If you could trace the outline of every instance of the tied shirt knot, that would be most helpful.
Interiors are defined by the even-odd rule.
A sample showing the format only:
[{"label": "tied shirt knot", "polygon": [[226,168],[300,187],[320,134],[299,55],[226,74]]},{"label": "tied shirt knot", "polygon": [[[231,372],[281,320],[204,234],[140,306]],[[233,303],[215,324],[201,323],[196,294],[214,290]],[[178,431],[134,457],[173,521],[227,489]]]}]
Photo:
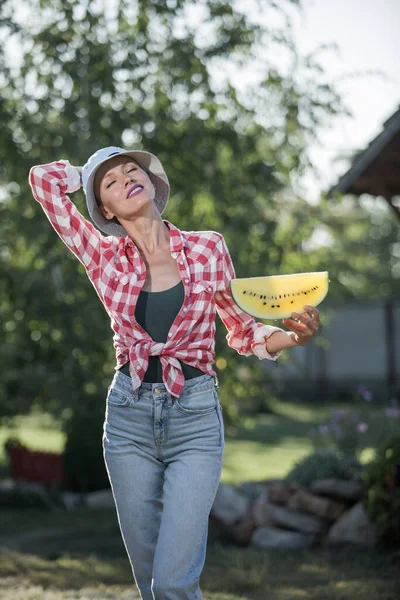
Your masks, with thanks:
[{"label": "tied shirt knot", "polygon": [[[180,396],[183,390],[184,384],[184,377],[181,365],[178,359],[173,356],[174,350],[169,351],[166,343],[156,342],[151,339],[136,339],[131,346],[129,351],[130,365],[135,364],[140,366],[133,372],[130,370],[131,377],[134,389],[139,386],[147,370],[149,361],[149,356],[159,356],[162,368],[162,375],[164,383],[169,393],[176,397]],[[168,385],[168,381],[172,381],[174,388],[174,393]]]}]

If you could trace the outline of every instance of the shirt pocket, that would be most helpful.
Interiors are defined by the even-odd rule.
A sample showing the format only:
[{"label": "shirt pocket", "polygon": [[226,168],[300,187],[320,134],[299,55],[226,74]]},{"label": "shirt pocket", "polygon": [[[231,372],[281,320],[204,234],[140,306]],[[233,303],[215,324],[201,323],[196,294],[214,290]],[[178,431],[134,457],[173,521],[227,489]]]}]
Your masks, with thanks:
[{"label": "shirt pocket", "polygon": [[215,283],[208,281],[203,280],[192,282],[191,287],[191,295],[190,300],[191,316],[192,320],[196,321],[204,316],[205,313],[209,311],[213,303],[213,299],[215,290]]},{"label": "shirt pocket", "polygon": [[130,279],[128,275],[124,273],[114,274],[107,279],[103,278],[101,282],[101,289],[105,305],[112,310],[123,310],[129,300]]}]

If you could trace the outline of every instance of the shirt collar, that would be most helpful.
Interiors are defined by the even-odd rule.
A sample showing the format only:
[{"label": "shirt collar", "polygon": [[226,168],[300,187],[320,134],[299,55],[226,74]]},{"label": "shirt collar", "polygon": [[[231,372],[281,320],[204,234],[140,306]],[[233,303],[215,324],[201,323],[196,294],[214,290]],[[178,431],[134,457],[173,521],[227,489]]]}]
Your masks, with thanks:
[{"label": "shirt collar", "polygon": [[170,231],[170,249],[171,253],[174,252],[178,252],[182,249],[185,244],[185,239],[183,234],[180,229],[179,229],[174,225],[170,222],[164,218],[163,222],[166,224]]}]

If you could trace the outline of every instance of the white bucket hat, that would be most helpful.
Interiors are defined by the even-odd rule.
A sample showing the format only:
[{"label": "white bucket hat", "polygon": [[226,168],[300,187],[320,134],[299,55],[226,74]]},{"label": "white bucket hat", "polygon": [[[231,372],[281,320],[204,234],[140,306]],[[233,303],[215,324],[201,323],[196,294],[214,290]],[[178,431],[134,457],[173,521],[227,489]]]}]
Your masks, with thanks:
[{"label": "white bucket hat", "polygon": [[138,164],[149,172],[149,176],[155,188],[155,203],[160,213],[164,212],[169,196],[170,188],[168,179],[161,162],[156,156],[148,152],[137,150],[127,150],[114,146],[110,146],[97,151],[90,157],[82,168],[81,172],[81,176],[83,188],[86,198],[86,202],[89,214],[93,221],[101,230],[109,235],[123,237],[127,235],[127,231],[121,225],[106,219],[101,213],[97,204],[94,192],[94,179],[97,169],[105,162],[112,157],[119,155],[126,155],[132,157]]}]

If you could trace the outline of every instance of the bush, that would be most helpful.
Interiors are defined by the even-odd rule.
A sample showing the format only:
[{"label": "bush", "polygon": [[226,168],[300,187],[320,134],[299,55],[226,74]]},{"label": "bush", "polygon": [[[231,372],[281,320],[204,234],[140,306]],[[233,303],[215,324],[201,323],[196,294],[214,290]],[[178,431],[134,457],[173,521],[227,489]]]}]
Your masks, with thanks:
[{"label": "bush", "polygon": [[367,489],[367,493],[364,503],[367,514],[377,527],[378,539],[383,546],[400,547],[400,435],[397,435],[381,447],[376,456],[364,469],[362,477]]},{"label": "bush", "polygon": [[362,466],[355,457],[349,456],[340,456],[337,452],[321,451],[316,451],[297,462],[293,468],[286,477],[285,481],[289,483],[297,483],[306,487],[310,486],[313,482],[319,479],[332,478],[347,480],[358,480],[361,478]]},{"label": "bush", "polygon": [[372,409],[373,393],[363,386],[359,386],[358,395],[352,404],[353,410],[333,410],[331,420],[321,424],[309,432],[315,450],[335,450],[343,454],[353,455],[359,458],[364,448],[375,448],[386,442],[398,431],[400,424],[400,409],[397,397],[391,397],[391,405],[376,406]]},{"label": "bush", "polygon": [[110,484],[104,462],[102,444],[102,431],[104,419],[104,405],[94,399],[92,403],[86,402],[76,407],[65,428],[67,436],[64,452],[64,469],[68,490],[83,493],[109,488]]}]

